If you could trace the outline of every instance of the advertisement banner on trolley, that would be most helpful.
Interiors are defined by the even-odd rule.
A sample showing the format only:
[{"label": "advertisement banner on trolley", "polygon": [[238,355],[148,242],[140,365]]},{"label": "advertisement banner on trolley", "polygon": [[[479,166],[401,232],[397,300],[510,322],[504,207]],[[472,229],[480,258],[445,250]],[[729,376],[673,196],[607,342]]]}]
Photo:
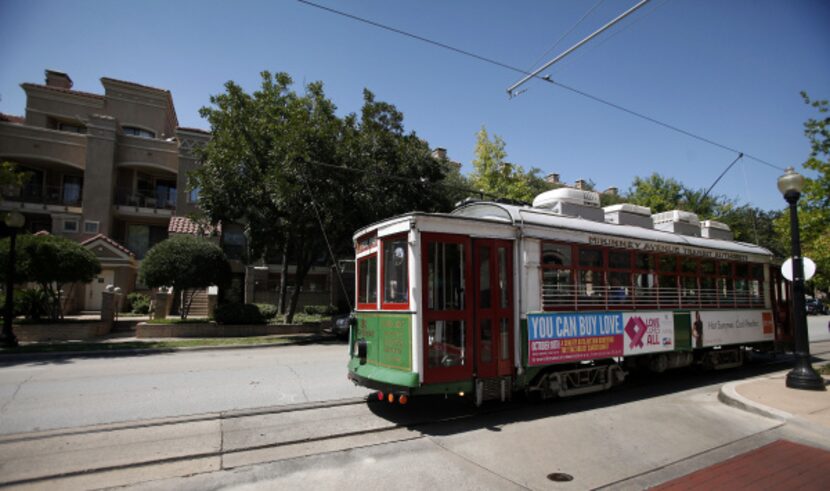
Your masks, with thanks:
[{"label": "advertisement banner on trolley", "polygon": [[536,313],[528,314],[528,362],[529,366],[621,356],[623,355],[624,333],[623,314],[619,312],[604,312],[600,313]]},{"label": "advertisement banner on trolley", "polygon": [[707,347],[714,346],[769,341],[774,341],[774,328],[772,312],[767,310],[726,310],[722,311],[692,311],[692,328],[693,347]]},{"label": "advertisement banner on trolley", "polygon": [[624,352],[626,356],[675,350],[674,327],[674,316],[672,312],[635,312],[623,314],[623,321],[625,336]]}]

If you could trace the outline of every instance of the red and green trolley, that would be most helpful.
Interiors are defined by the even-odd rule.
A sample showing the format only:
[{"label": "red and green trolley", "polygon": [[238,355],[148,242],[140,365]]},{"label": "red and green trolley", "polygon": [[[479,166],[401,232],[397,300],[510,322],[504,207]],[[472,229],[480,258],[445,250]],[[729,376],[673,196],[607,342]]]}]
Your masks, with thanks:
[{"label": "red and green trolley", "polygon": [[716,369],[741,365],[747,350],[774,350],[791,341],[786,315],[788,298],[770,252],[759,246],[730,240],[721,224],[704,222],[682,211],[651,216],[649,210],[627,205],[599,208],[597,194],[560,188],[530,207],[492,202],[468,202],[448,214],[408,213],[366,227],[355,233],[356,265],[356,307],[350,337],[349,378],[356,384],[376,389],[381,399],[404,403],[412,396],[435,394],[472,396],[477,403],[490,399],[508,400],[516,391],[561,397],[606,389],[623,381],[628,370],[636,366],[659,372],[698,363]]}]

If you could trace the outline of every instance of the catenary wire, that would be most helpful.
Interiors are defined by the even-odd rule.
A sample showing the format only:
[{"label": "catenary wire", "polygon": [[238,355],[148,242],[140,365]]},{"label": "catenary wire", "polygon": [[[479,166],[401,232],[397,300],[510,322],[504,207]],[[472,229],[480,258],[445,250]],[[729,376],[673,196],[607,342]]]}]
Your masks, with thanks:
[{"label": "catenary wire", "polygon": [[[699,135],[664,122],[586,92],[553,80],[546,76],[537,76],[536,78],[595,101],[666,128],[722,149],[741,154],[745,157],[774,169],[784,171],[785,169],[762,159]],[[524,69],[518,68],[496,60],[489,58],[414,34],[351,14],[305,0],[296,0],[300,3],[355,20],[372,26],[408,37],[495,65],[518,73],[529,74]]]}]

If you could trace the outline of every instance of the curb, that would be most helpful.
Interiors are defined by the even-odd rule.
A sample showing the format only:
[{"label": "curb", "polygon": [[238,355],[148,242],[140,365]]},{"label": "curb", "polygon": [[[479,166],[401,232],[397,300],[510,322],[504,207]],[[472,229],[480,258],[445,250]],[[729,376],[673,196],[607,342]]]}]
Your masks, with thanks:
[{"label": "curb", "polygon": [[192,347],[131,349],[99,350],[65,351],[11,354],[0,354],[0,365],[9,362],[25,362],[31,360],[54,359],[73,357],[101,358],[145,355],[164,354],[178,352],[205,351],[217,351],[237,349],[253,349],[303,345],[320,341],[336,339],[334,336],[318,335],[305,339],[280,343],[241,345],[200,346]]},{"label": "curb", "polygon": [[754,414],[784,422],[790,421],[795,417],[792,414],[751,400],[739,394],[735,388],[740,385],[763,379],[761,378],[755,378],[753,379],[727,383],[720,388],[718,395],[718,400],[725,404]]}]

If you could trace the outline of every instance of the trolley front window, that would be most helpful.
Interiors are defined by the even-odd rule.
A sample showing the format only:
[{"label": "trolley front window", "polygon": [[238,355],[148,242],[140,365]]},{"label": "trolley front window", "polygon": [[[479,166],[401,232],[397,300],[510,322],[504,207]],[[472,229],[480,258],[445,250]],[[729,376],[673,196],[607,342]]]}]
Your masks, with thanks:
[{"label": "trolley front window", "polygon": [[383,283],[384,287],[383,308],[407,308],[409,303],[408,290],[408,245],[406,235],[394,238],[383,240],[382,246],[383,256]]},{"label": "trolley front window", "polygon": [[377,256],[373,254],[358,261],[358,282],[357,303],[359,308],[365,308],[372,309],[377,308]]}]

